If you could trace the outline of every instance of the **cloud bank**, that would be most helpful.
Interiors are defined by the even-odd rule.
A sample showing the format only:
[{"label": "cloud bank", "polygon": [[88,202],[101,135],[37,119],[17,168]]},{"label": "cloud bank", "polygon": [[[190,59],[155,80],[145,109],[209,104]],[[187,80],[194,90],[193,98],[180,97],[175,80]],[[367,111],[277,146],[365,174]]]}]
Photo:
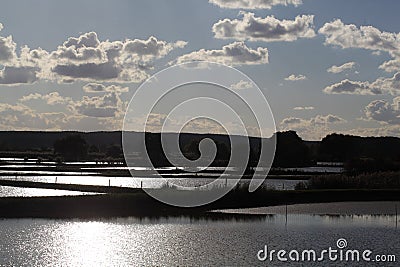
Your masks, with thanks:
[{"label": "cloud bank", "polygon": [[209,3],[211,3],[221,8],[234,9],[247,9],[251,10],[260,9],[270,9],[275,6],[281,5],[286,6],[290,5],[297,6],[302,4],[302,0],[209,0]]},{"label": "cloud bank", "polygon": [[239,65],[250,65],[267,64],[269,61],[269,56],[268,49],[259,47],[256,49],[252,49],[248,47],[242,42],[235,42],[222,47],[223,48],[219,50],[207,50],[203,49],[178,57],[175,63],[181,63],[195,61],[207,61],[219,63],[228,65],[232,66]]},{"label": "cloud bank", "polygon": [[298,16],[293,20],[281,20],[277,19],[273,16],[268,16],[264,18],[256,17],[253,13],[241,12],[243,16],[242,19],[229,19],[227,18],[219,21],[213,25],[212,30],[216,38],[221,39],[230,39],[256,41],[272,42],[277,41],[284,41],[289,42],[294,41],[300,38],[312,38],[316,36],[315,32],[313,28],[314,24],[313,22],[314,16],[312,15],[306,15]]}]

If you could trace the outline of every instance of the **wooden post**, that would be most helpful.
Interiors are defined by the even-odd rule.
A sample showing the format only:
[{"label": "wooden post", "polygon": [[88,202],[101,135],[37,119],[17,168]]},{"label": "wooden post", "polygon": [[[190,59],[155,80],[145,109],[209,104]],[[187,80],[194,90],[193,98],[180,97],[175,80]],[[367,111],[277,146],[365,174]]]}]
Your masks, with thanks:
[{"label": "wooden post", "polygon": [[109,180],[109,188],[111,183],[110,180],[109,178]]},{"label": "wooden post", "polygon": [[286,203],[285,210],[285,226],[287,226],[288,218],[288,207]]}]

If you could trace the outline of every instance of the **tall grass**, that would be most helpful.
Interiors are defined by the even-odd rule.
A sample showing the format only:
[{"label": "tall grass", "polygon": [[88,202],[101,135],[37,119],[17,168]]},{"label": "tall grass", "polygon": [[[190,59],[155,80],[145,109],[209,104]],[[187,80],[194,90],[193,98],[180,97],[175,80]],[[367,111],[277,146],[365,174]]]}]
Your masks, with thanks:
[{"label": "tall grass", "polygon": [[354,175],[353,176],[344,174],[330,175],[323,175],[315,176],[310,179],[307,184],[303,183],[296,186],[296,189],[400,189],[400,172],[378,172],[374,173],[368,173],[364,174]]}]

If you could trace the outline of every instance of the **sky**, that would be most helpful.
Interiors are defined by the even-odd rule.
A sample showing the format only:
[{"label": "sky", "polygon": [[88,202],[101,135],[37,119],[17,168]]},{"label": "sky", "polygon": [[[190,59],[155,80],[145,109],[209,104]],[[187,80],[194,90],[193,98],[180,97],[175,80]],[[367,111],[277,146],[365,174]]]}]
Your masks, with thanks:
[{"label": "sky", "polygon": [[[237,68],[255,82],[267,99],[273,113],[277,130],[295,130],[305,140],[318,140],[332,132],[366,136],[400,136],[400,21],[398,17],[400,2],[396,0],[179,0],[114,1],[96,0],[65,1],[43,0],[4,0],[0,5],[0,130],[77,130],[82,131],[121,130],[126,109],[137,88],[152,75],[174,64],[200,60],[212,61]],[[190,131],[201,132],[219,132],[217,128],[201,122]],[[242,91],[254,89],[246,83],[238,81],[232,88]],[[154,114],[158,122],[162,122],[164,114]]]}]

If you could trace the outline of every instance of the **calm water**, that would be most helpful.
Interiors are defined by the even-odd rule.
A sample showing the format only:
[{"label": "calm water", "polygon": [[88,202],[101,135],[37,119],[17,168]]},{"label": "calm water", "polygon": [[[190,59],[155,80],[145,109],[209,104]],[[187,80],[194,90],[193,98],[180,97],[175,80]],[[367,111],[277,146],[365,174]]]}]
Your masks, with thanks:
[{"label": "calm water", "polygon": [[0,186],[0,197],[29,197],[50,196],[65,196],[86,195],[91,195],[95,193],[92,193],[75,191],[59,190],[48,189],[32,188],[22,188],[16,187]]},{"label": "calm water", "polygon": [[[30,181],[54,183],[57,179],[57,183],[72,184],[81,184],[106,186],[110,185],[115,186],[136,188],[140,188],[141,184],[145,188],[157,188],[163,186],[167,182],[163,179],[155,178],[114,177],[74,175],[56,176],[50,175],[44,176],[0,176],[0,179],[23,181]],[[64,192],[57,192],[62,190],[59,190],[22,188],[6,187],[0,186],[0,197],[19,196],[44,196],[67,195],[75,195],[79,192],[72,193]],[[168,184],[173,184],[183,186],[199,186],[211,183],[214,179],[202,178],[168,178]],[[269,179],[264,182],[264,185],[268,188],[273,188],[279,190],[293,190],[296,184],[304,181],[300,180],[289,180]],[[222,179],[216,186],[223,186],[233,184],[234,180],[228,179],[226,180]],[[241,183],[247,183],[251,180],[241,180]]]},{"label": "calm water", "polygon": [[[82,172],[70,172],[66,171],[62,172],[43,170],[43,167],[55,167],[55,162],[47,161],[41,162],[41,164],[37,164],[37,159],[31,159],[25,160],[21,158],[0,158],[5,164],[0,167],[11,169],[6,169],[0,170],[0,179],[24,181],[46,182],[51,183],[78,184],[108,186],[109,184],[113,186],[137,188],[141,187],[148,188],[155,188],[160,187],[166,184],[166,180],[157,178],[135,177],[109,177],[99,176],[96,171],[98,168],[112,170],[128,169],[128,167],[114,166],[110,166],[106,164],[97,164],[94,162],[70,162],[66,164],[75,165],[96,165],[96,167],[82,168]],[[17,196],[45,196],[68,195],[73,195],[80,194],[77,192],[69,193],[56,190],[36,189],[24,189],[0,187],[0,197]],[[215,173],[216,177],[214,179],[210,178],[203,178],[185,177],[185,174],[174,174],[178,178],[168,178],[168,184],[190,187],[202,186],[209,184],[213,181],[218,178],[219,174]],[[293,190],[298,182],[307,182],[302,180],[267,179],[263,185],[268,188],[280,190]],[[319,173],[320,172],[342,172],[342,166],[331,165],[333,166],[322,166],[307,168],[296,168],[296,170]],[[215,186],[224,186],[234,184],[234,179],[222,179]],[[208,170],[220,171],[224,169],[220,167],[209,167]],[[158,170],[175,170],[175,167],[158,168]],[[133,167],[136,171],[146,170],[149,168],[137,167]],[[26,167],[35,168],[35,170],[21,170]],[[242,179],[241,183],[247,183],[251,180]]]},{"label": "calm water", "polygon": [[[257,260],[256,253],[266,245],[274,249],[297,250],[310,249],[321,250],[330,246],[335,248],[337,239],[346,238],[349,249],[370,249],[376,254],[395,254],[400,260],[400,239],[399,231],[395,226],[395,217],[391,215],[373,216],[369,215],[349,216],[333,216],[302,214],[289,214],[287,222],[283,214],[248,217],[226,217],[220,216],[201,218],[186,217],[172,218],[144,219],[133,218],[89,221],[73,220],[60,220],[26,219],[0,220],[0,266],[267,266],[286,266],[287,264],[261,262]],[[324,262],[324,266],[332,266],[332,262]],[[397,266],[394,264],[384,264],[378,266]],[[336,262],[338,266],[350,266]],[[304,266],[304,264],[293,264],[293,266]],[[311,262],[306,266],[313,266]],[[357,266],[365,266],[364,263]]]}]

